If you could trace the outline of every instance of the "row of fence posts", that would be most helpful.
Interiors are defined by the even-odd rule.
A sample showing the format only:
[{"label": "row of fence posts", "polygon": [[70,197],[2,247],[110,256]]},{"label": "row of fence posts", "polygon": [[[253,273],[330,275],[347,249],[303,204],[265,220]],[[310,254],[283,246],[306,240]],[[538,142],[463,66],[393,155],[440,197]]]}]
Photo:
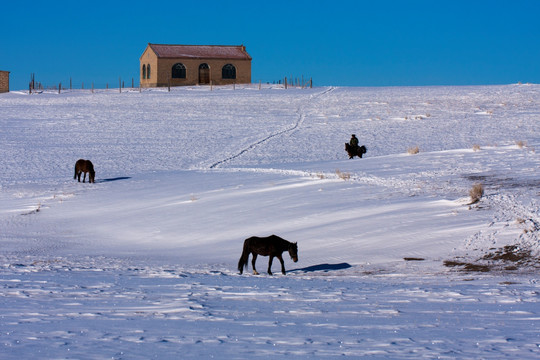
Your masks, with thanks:
[{"label": "row of fence posts", "polygon": [[[302,76],[301,80],[297,78],[295,80],[292,76],[290,79],[291,79],[290,86],[297,87],[305,88],[307,87],[311,88],[313,87],[313,83],[312,78],[309,78],[309,80],[305,80],[303,76]],[[287,79],[289,78],[285,77],[283,82],[285,89],[288,89],[289,84]]]},{"label": "row of fence posts", "polygon": [[[41,83],[36,83],[35,79],[35,75],[33,72],[31,75],[31,79],[29,83],[29,94],[31,94],[37,90],[43,90],[43,87]],[[119,76],[119,92],[121,93],[123,88],[125,88],[125,84],[123,80]],[[61,81],[58,85],[58,93],[60,94],[63,88],[62,89],[62,84]],[[73,90],[72,78],[70,78],[69,90]],[[94,84],[92,81],[91,86],[91,92],[94,93]],[[134,78],[132,78],[131,85],[132,90],[134,87]],[[84,82],[82,82],[81,85],[81,89],[84,89]],[[109,85],[107,82],[106,84],[106,88],[108,91],[109,87]],[[140,84],[139,86],[139,92],[140,90]]]},{"label": "row of fence posts", "polygon": [[[301,86],[303,88],[307,87],[312,88],[313,84],[312,78],[309,79],[309,81],[304,81],[303,76],[301,83],[297,78],[296,85],[292,82],[290,86]],[[36,90],[35,74],[31,73],[31,80],[29,84],[29,95]],[[125,87],[124,81],[119,76],[119,92],[121,93],[123,88]],[[283,83],[285,89],[288,89],[289,85],[287,77],[285,77]],[[167,88],[169,93],[171,89],[170,77],[169,76]],[[58,93],[60,94],[62,90],[62,83],[60,82],[58,86]],[[37,88],[41,90],[43,89],[41,83],[37,83]],[[91,86],[91,92],[94,93],[94,84],[92,81]],[[132,78],[131,84],[131,88],[134,89],[134,78]],[[262,86],[262,81],[259,81],[258,88],[260,91]],[[70,76],[70,82],[69,89],[72,90],[72,79]],[[214,82],[210,81],[210,90],[213,91],[213,83]],[[84,89],[84,82],[81,82],[81,89]],[[233,83],[233,90],[236,90],[236,83]],[[141,92],[141,85],[139,82],[139,92]],[[107,82],[106,87],[108,91],[109,85]]]},{"label": "row of fence posts", "polygon": [[[296,85],[290,85],[293,86],[302,86],[300,87],[305,88],[307,87],[312,88],[313,86],[313,82],[311,77],[308,81],[304,81],[303,77],[301,83],[297,81]],[[169,93],[171,90],[171,79],[172,78],[168,77],[167,85],[168,91]],[[285,77],[283,82],[285,89],[288,89],[288,84],[287,77]],[[262,85],[262,81],[260,79],[258,86],[258,90],[261,90]],[[212,92],[213,88],[213,83],[211,80],[209,84],[210,85],[210,89]],[[233,83],[233,90],[237,89],[236,88],[236,83]],[[139,93],[141,90],[141,86],[139,83]]]}]

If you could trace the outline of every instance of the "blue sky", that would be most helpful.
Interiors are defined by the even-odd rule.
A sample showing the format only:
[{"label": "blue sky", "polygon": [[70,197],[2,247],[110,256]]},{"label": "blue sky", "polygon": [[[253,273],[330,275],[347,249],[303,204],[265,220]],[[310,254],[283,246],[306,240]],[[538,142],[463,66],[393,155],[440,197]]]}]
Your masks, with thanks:
[{"label": "blue sky", "polygon": [[313,78],[315,85],[358,86],[393,86],[503,84],[522,82],[540,83],[540,0],[476,0],[343,1],[337,0],[207,1],[113,1],[24,1],[6,0],[2,5],[0,69],[10,71],[11,90],[26,89],[32,72],[44,85],[68,84],[71,76],[75,87],[94,83],[96,87],[117,86],[119,76],[131,84],[132,77],[138,85],[140,56],[148,43],[245,45],[252,58],[252,82],[271,82],[287,76]]}]

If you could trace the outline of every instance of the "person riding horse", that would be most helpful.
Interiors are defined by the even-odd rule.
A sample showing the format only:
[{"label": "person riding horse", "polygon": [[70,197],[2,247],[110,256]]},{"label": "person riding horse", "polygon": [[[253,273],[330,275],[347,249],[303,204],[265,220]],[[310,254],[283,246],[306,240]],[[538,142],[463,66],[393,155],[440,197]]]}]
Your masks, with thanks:
[{"label": "person riding horse", "polygon": [[359,145],[359,141],[355,134],[352,134],[352,136],[349,142],[350,143],[345,143],[345,150],[348,154],[349,155],[349,159],[353,159],[354,156],[359,156],[357,157],[362,158],[362,155],[366,153],[367,149],[364,145],[360,146]]}]

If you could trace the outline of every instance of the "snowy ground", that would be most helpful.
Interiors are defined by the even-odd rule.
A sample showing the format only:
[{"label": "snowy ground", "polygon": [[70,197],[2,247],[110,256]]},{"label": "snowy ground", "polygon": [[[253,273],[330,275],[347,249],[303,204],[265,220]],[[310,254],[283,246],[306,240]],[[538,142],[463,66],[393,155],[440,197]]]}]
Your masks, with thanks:
[{"label": "snowy ground", "polygon": [[[41,358],[67,359],[234,358],[291,356],[297,358],[348,356],[382,358],[538,358],[540,354],[540,287],[538,283],[540,236],[540,88],[539,84],[478,87],[372,88],[333,88],[293,89],[245,87],[193,87],[136,91],[77,91],[28,95],[18,91],[0,95],[0,297],[0,342],[2,359]],[[274,233],[299,244],[299,263],[294,263],[284,254],[288,275],[281,275],[274,260],[274,277],[266,275],[267,257],[256,261],[261,275],[238,275],[237,266],[244,238]],[[78,183],[71,178],[77,158],[90,158],[97,169],[96,184]],[[343,148],[353,132],[369,150],[364,159],[349,160]],[[485,192],[480,202],[470,205],[469,191],[475,183],[483,183]],[[417,155],[407,154],[409,148],[419,146]]]}]

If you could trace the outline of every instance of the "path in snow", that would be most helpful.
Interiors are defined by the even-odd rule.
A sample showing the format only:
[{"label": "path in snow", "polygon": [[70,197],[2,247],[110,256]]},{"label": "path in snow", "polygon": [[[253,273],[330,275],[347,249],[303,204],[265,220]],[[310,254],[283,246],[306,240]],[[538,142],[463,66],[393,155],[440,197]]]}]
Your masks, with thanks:
[{"label": "path in snow", "polygon": [[[323,96],[327,94],[335,89],[333,86],[329,88],[316,94],[311,95],[306,103],[299,105],[297,111],[298,115],[295,123],[289,128],[273,133],[258,141],[250,145],[236,154],[229,157],[223,160],[218,161],[210,166],[211,169],[215,168],[225,163],[229,162],[238,158],[249,151],[255,148],[276,137],[292,132],[296,130],[301,126],[304,121],[306,116],[304,108],[308,107],[313,99]],[[300,152],[301,150],[302,144],[299,144]]]}]

